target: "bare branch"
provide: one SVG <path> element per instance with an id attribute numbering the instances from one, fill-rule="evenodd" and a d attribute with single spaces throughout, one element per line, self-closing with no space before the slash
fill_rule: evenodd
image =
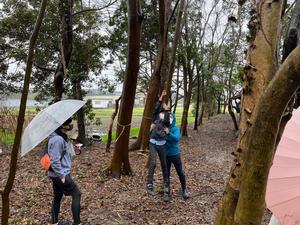
<path id="1" fill-rule="evenodd" d="M 118 0 L 113 0 L 115 1 L 110 0 L 110 2 L 106 5 L 100 8 L 96 8 L 88 9 L 77 12 L 71 15 L 73 16 L 73 17 L 80 14 L 87 12 L 98 11 L 102 10 L 116 3 Z"/>

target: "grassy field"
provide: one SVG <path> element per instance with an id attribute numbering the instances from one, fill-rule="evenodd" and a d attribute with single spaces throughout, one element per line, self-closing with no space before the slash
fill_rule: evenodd
<path id="1" fill-rule="evenodd" d="M 95 117 L 98 118 L 110 118 L 114 110 L 113 108 L 109 108 L 107 109 L 94 109 L 93 112 L 95 113 Z M 8 133 L 0 130 L 0 143 L 7 145 L 11 145 L 13 142 L 14 138 L 14 134 Z M 144 108 L 134 108 L 133 113 L 133 120 L 136 118 L 141 119 L 142 117 Z M 181 123 L 181 118 L 183 110 L 182 106 L 181 108 L 177 108 L 176 114 L 177 124 L 179 127 Z M 130 133 L 130 137 L 137 137 L 139 132 L 139 127 L 132 127 Z M 36 110 L 34 108 L 30 108 L 26 110 L 26 113 L 31 115 L 32 116 L 36 114 Z M 188 121 L 189 123 L 193 123 L 194 122 L 194 118 L 190 110 Z M 107 135 L 105 135 L 102 139 L 103 141 L 107 141 Z M 115 140 L 115 136 L 116 136 L 115 132 L 113 132 L 113 140 Z"/>
<path id="2" fill-rule="evenodd" d="M 14 134 L 9 133 L 5 132 L 1 129 L 0 130 L 0 143 L 4 144 L 5 145 L 12 145 L 14 140 Z"/>
<path id="3" fill-rule="evenodd" d="M 96 114 L 96 117 L 100 117 L 101 118 L 106 117 L 110 117 L 113 112 L 113 109 L 94 109 L 94 113 Z M 140 118 L 142 117 L 144 108 L 134 108 L 133 115 L 133 119 L 136 118 Z M 183 108 L 178 108 L 176 112 L 177 125 L 180 126 L 181 124 L 181 120 L 182 116 Z M 139 127 L 132 127 L 130 131 L 130 137 L 137 137 L 139 133 Z M 194 116 L 190 116 L 188 119 L 188 123 L 193 123 L 195 118 Z M 106 136 L 108 135 L 104 135 L 102 139 L 102 141 L 106 142 L 108 137 Z M 115 140 L 116 138 L 116 134 L 114 131 L 112 134 L 112 139 Z M 190 110 L 189 114 L 192 115 L 191 111 Z"/>

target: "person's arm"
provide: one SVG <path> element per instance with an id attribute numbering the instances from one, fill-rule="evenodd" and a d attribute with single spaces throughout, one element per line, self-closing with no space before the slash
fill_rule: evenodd
<path id="1" fill-rule="evenodd" d="M 175 130 L 174 128 L 171 132 L 169 129 L 170 128 L 166 128 L 164 129 L 166 134 L 166 139 L 168 139 L 172 141 L 179 142 L 181 137 L 180 130 L 177 126 Z"/>
<path id="2" fill-rule="evenodd" d="M 159 113 L 163 111 L 162 102 L 163 98 L 166 94 L 166 92 L 164 89 L 160 97 L 158 102 L 156 104 L 154 111 L 152 115 L 152 122 L 153 122 L 158 119 L 158 117 Z"/>
<path id="3" fill-rule="evenodd" d="M 62 171 L 61 158 L 63 153 L 64 145 L 63 140 L 62 140 L 58 137 L 54 137 L 50 139 L 48 145 L 48 153 L 50 157 L 51 161 L 51 167 L 56 175 L 59 176 L 62 181 L 64 180 L 65 174 L 64 175 Z"/>

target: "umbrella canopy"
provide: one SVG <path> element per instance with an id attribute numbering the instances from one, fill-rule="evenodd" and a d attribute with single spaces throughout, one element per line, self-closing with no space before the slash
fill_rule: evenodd
<path id="1" fill-rule="evenodd" d="M 23 156 L 35 147 L 53 132 L 60 126 L 77 111 L 86 103 L 84 101 L 76 100 L 63 100 L 58 102 L 51 105 L 38 113 L 29 124 L 24 131 L 22 138 L 21 147 L 21 156 Z"/>
<path id="2" fill-rule="evenodd" d="M 281 140 L 278 146 L 269 175 L 267 187 L 266 198 L 267 207 L 268 207 L 283 225 L 300 225 L 300 110 L 296 110 L 286 127 Z"/>

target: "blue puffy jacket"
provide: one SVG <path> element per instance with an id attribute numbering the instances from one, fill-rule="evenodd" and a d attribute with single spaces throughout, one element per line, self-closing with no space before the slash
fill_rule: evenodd
<path id="1" fill-rule="evenodd" d="M 169 134 L 165 136 L 166 142 L 165 147 L 167 156 L 174 156 L 180 154 L 180 150 L 179 143 L 181 136 L 180 132 L 180 128 L 177 126 L 176 125 L 176 119 L 175 114 L 171 113 L 169 113 L 173 118 L 172 124 L 170 124 L 169 129 Z"/>

